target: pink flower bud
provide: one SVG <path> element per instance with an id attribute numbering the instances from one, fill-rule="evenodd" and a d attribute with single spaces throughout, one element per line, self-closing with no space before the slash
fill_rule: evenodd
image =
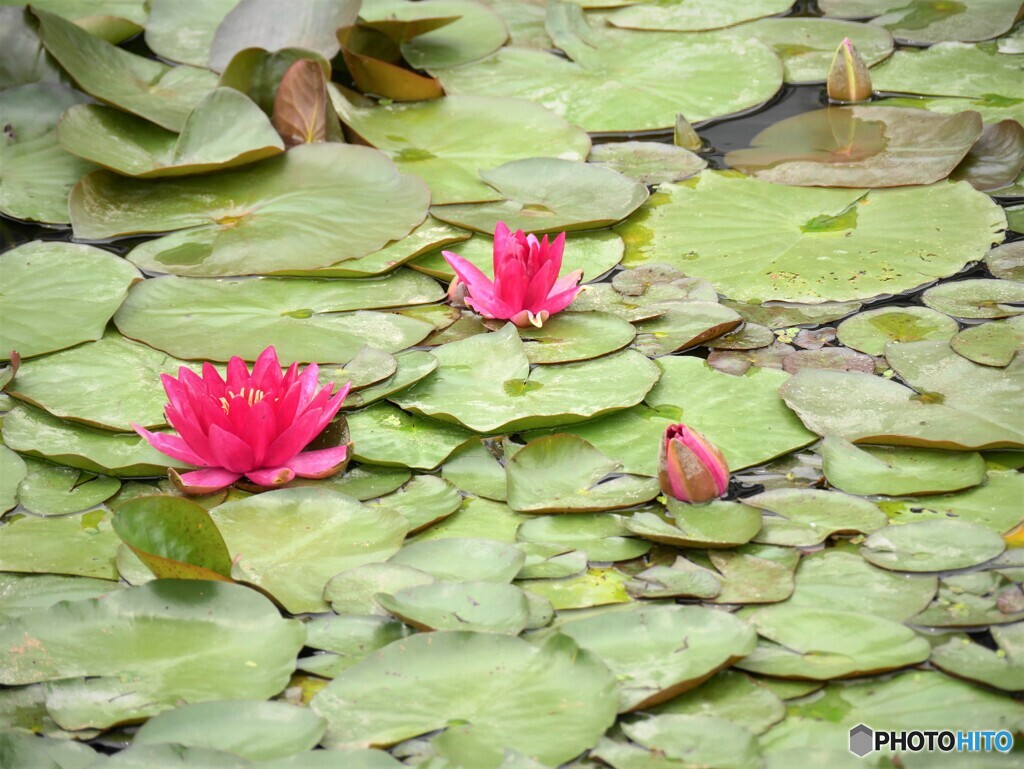
<path id="1" fill-rule="evenodd" d="M 727 491 L 730 475 L 727 463 L 720 450 L 699 433 L 683 424 L 675 424 L 667 427 L 660 446 L 659 467 L 659 480 L 662 491 L 667 495 L 681 501 L 691 503 L 703 503 L 720 497 Z"/>

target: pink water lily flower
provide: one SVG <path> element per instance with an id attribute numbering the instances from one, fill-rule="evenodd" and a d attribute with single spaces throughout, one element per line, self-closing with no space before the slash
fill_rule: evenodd
<path id="1" fill-rule="evenodd" d="M 658 477 L 662 491 L 668 496 L 683 502 L 699 504 L 721 497 L 728 489 L 730 473 L 726 460 L 719 449 L 700 433 L 682 423 L 669 425 L 666 429 L 660 445 Z"/>
<path id="2" fill-rule="evenodd" d="M 172 468 L 168 474 L 185 493 L 204 494 L 219 490 L 246 476 L 253 484 L 264 487 L 279 486 L 296 478 L 325 478 L 343 467 L 348 457 L 348 446 L 303 452 L 304 448 L 319 435 L 338 412 L 350 388 L 350 383 L 334 394 L 334 384 L 319 388 L 317 364 L 313 363 L 300 372 L 296 363 L 283 373 L 274 347 L 266 348 L 255 361 L 251 374 L 242 358 L 234 357 L 228 362 L 226 383 L 211 363 L 204 363 L 202 377 L 182 366 L 177 379 L 167 374 L 160 376 L 170 403 L 165 407 L 166 418 L 179 435 L 155 433 L 133 423 L 133 428 L 158 450 L 175 459 L 202 468 L 179 476 Z"/>
<path id="3" fill-rule="evenodd" d="M 546 235 L 540 240 L 519 230 L 512 234 L 504 222 L 498 222 L 494 233 L 493 256 L 494 280 L 490 279 L 472 263 L 452 252 L 446 251 L 442 254 L 457 275 L 449 295 L 457 293 L 457 288 L 465 287 L 465 304 L 485 318 L 508 320 L 521 327 L 532 325 L 539 327 L 552 315 L 561 311 L 572 302 L 581 289 L 582 271 L 577 270 L 559 279 L 566 234 L 561 232 L 550 244 Z"/>

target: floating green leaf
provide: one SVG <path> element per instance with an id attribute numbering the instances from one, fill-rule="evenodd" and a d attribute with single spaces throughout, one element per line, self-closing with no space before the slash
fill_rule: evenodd
<path id="1" fill-rule="evenodd" d="M 213 0 L 199 4 L 183 3 L 173 0 L 150 0 L 148 18 L 145 23 L 145 42 L 151 50 L 163 58 L 200 67 L 206 67 L 209 63 L 210 49 L 216 29 L 227 13 L 238 4 L 240 0 Z"/>
<path id="2" fill-rule="evenodd" d="M 25 509 L 39 515 L 58 515 L 78 512 L 92 508 L 112 497 L 120 489 L 121 481 L 108 476 L 98 475 L 73 468 L 59 466 L 30 459 L 27 463 L 29 471 L 18 487 L 18 500 Z"/>
<path id="3" fill-rule="evenodd" d="M 591 151 L 588 162 L 607 166 L 646 185 L 683 180 L 699 172 L 707 166 L 707 161 L 696 154 L 684 148 L 658 142 L 625 141 L 595 145 Z"/>
<path id="4" fill-rule="evenodd" d="M 681 547 L 700 547 L 713 548 L 734 547 L 748 543 L 762 528 L 762 516 L 760 512 L 740 503 L 716 500 L 704 505 L 693 505 L 667 498 L 669 517 L 651 512 L 637 512 L 626 521 L 626 527 L 633 533 L 644 538 Z"/>
<path id="5" fill-rule="evenodd" d="M 387 402 L 380 402 L 366 409 L 351 413 L 347 417 L 349 427 L 355 446 L 355 458 L 363 462 L 430 470 L 436 468 L 455 450 L 473 437 L 472 433 L 456 425 L 447 424 L 407 413 Z"/>
<path id="6" fill-rule="evenodd" d="M 964 329 L 951 339 L 950 344 L 951 348 L 962 356 L 976 363 L 991 366 L 1004 367 L 1010 364 L 1018 352 L 1024 348 L 1024 316 L 1016 316 L 1001 320 L 997 320 Z"/>
<path id="7" fill-rule="evenodd" d="M 1001 554 L 1005 548 L 1002 538 L 990 530 L 974 524 L 953 520 L 928 520 L 919 522 L 891 525 L 877 531 L 865 540 L 861 553 L 866 560 L 878 566 L 896 571 L 921 572 L 936 572 L 964 568 L 985 562 Z"/>
<path id="8" fill-rule="evenodd" d="M 807 489 L 774 489 L 744 500 L 748 504 L 776 514 L 764 516 L 762 529 L 754 538 L 758 543 L 802 547 L 817 545 L 835 533 L 869 533 L 886 525 L 887 517 L 870 501 L 838 492 Z"/>
<path id="9" fill-rule="evenodd" d="M 858 313 L 841 322 L 836 330 L 838 340 L 848 347 L 872 355 L 883 355 L 887 342 L 910 342 L 928 339 L 951 339 L 960 328 L 955 320 L 945 314 L 926 307 L 909 306 L 905 307 L 885 307 Z"/>
<path id="10" fill-rule="evenodd" d="M 1019 306 L 1024 302 L 1024 284 L 1016 281 L 987 279 L 981 278 L 941 284 L 928 289 L 922 296 L 923 301 L 930 307 L 955 317 L 971 319 L 996 318 L 1018 315 L 1024 313 L 1024 307 Z"/>
<path id="11" fill-rule="evenodd" d="M 1018 100 L 1024 98 L 1024 87 L 1019 76 L 1019 63 L 1014 56 L 997 53 L 996 47 L 954 42 L 945 42 L 923 49 L 908 48 L 898 51 L 871 72 L 875 90 L 901 93 L 986 99 L 994 101 Z"/>
<path id="12" fill-rule="evenodd" d="M 417 532 L 445 518 L 458 510 L 462 503 L 462 498 L 457 489 L 447 481 L 432 475 L 417 475 L 400 490 L 378 500 L 376 504 L 398 513 L 409 522 L 410 532 Z"/>
<path id="13" fill-rule="evenodd" d="M 0 570 L 18 573 L 57 574 L 117 581 L 118 576 L 114 560 L 119 541 L 103 511 L 96 511 L 75 516 L 44 518 L 29 516 L 15 518 L 0 528 Z"/>
<path id="14" fill-rule="evenodd" d="M 479 582 L 444 582 L 408 587 L 391 594 L 379 594 L 376 600 L 385 609 L 403 621 L 421 630 L 457 630 L 501 633 L 514 636 L 523 631 L 529 621 L 529 608 L 526 596 L 520 588 L 507 584 L 483 581 Z"/>

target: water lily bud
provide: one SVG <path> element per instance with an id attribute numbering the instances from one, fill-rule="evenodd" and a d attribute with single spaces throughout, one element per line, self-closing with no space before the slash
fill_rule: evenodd
<path id="1" fill-rule="evenodd" d="M 682 424 L 675 424 L 667 427 L 660 446 L 659 467 L 659 480 L 662 491 L 668 496 L 684 502 L 701 503 L 713 500 L 723 495 L 727 491 L 730 474 L 726 461 L 719 449 L 699 433 Z"/>
<path id="2" fill-rule="evenodd" d="M 871 98 L 873 88 L 868 68 L 856 48 L 848 38 L 844 38 L 838 47 L 830 68 L 827 80 L 827 94 L 831 102 L 852 103 L 867 101 Z"/>
<path id="3" fill-rule="evenodd" d="M 458 309 L 466 309 L 468 306 L 466 301 L 469 291 L 468 286 L 456 276 L 451 282 L 448 289 L 447 294 L 451 306 Z"/>
<path id="4" fill-rule="evenodd" d="M 676 122 L 674 132 L 674 145 L 693 151 L 700 151 L 703 147 L 703 142 L 695 130 L 683 114 L 677 114 Z"/>

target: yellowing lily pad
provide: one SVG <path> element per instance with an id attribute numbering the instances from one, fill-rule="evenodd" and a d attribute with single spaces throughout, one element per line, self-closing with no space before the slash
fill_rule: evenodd
<path id="1" fill-rule="evenodd" d="M 947 315 L 926 307 L 910 306 L 906 307 L 885 307 L 858 313 L 840 323 L 836 330 L 838 340 L 848 347 L 872 355 L 882 355 L 885 351 L 886 344 L 890 342 L 910 342 L 928 339 L 951 339 L 960 328 L 955 320 Z"/>

